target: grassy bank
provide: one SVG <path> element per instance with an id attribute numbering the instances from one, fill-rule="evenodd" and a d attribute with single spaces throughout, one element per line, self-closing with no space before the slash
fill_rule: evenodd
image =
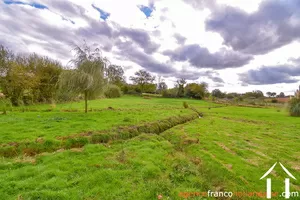
<path id="1" fill-rule="evenodd" d="M 300 175 L 300 149 L 299 145 L 300 139 L 298 118 L 290 117 L 284 109 L 236 107 L 232 106 L 207 109 L 213 106 L 207 102 L 192 100 L 185 100 L 191 105 L 204 113 L 204 117 L 195 119 L 183 124 L 179 124 L 161 132 L 150 131 L 133 137 L 116 140 L 111 140 L 102 144 L 87 144 L 80 147 L 62 148 L 50 153 L 46 152 L 33 156 L 20 156 L 9 158 L 2 158 L 0 164 L 0 191 L 2 199 L 138 199 L 157 199 L 160 194 L 165 199 L 202 199 L 196 194 L 209 191 L 226 191 L 247 193 L 252 192 L 266 192 L 265 180 L 258 180 L 275 162 L 280 162 L 298 179 Z M 6 116 L 0 116 L 5 132 L 1 132 L 1 143 L 18 142 L 26 140 L 35 141 L 40 135 L 33 134 L 29 130 L 33 128 L 36 132 L 45 131 L 43 138 L 49 138 L 57 140 L 57 136 L 71 136 L 87 130 L 112 130 L 117 126 L 136 126 L 143 124 L 150 124 L 174 116 L 190 115 L 195 113 L 189 109 L 184 109 L 182 105 L 183 100 L 177 99 L 164 99 L 160 98 L 144 99 L 140 97 L 125 97 L 120 99 L 91 101 L 91 105 L 96 109 L 105 109 L 97 112 L 93 111 L 87 114 L 75 112 L 63 112 L 58 104 L 55 109 L 50 112 L 24 112 L 14 111 Z M 273 191 L 281 193 L 284 189 L 285 173 L 278 164 L 271 174 Z M 42 119 L 48 119 L 52 114 L 69 119 L 43 124 L 35 117 L 38 113 Z M 299 181 L 291 179 L 291 190 L 300 192 Z M 57 128 L 52 130 L 45 129 L 45 124 L 49 124 Z M 23 120 L 7 122 L 12 116 Z M 236 195 L 231 199 L 251 199 L 248 197 L 240 197 Z M 82 104 L 77 102 L 73 108 L 80 109 Z M 23 137 L 16 136 L 18 126 Z M 42 105 L 39 109 L 44 109 L 48 105 Z M 135 120 L 127 122 L 126 117 Z M 30 119 L 26 124 L 23 119 Z M 277 196 L 271 199 L 282 199 Z M 106 109 L 111 107 L 115 110 Z"/>

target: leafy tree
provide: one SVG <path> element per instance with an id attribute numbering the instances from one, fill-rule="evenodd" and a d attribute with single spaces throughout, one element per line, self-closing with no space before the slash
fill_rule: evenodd
<path id="1" fill-rule="evenodd" d="M 166 98 L 176 98 L 177 97 L 178 89 L 179 88 L 174 87 L 176 88 L 171 88 L 166 90 L 162 92 L 162 96 Z"/>
<path id="2" fill-rule="evenodd" d="M 12 62 L 14 58 L 14 54 L 8 49 L 1 45 L 0 46 L 0 79 L 1 77 L 0 82 L 2 78 L 5 77 L 10 67 L 10 63 Z M 1 85 L 1 81 L 0 83 Z"/>
<path id="3" fill-rule="evenodd" d="M 57 89 L 56 85 L 60 73 L 62 68 L 59 62 L 50 59 L 46 57 L 42 57 L 34 54 L 28 56 L 20 55 L 16 56 L 10 51 L 2 46 L 0 46 L 0 84 L 2 89 L 5 94 L 10 100 L 13 105 L 17 106 L 21 104 L 30 104 L 34 102 L 48 101 L 52 100 Z"/>
<path id="4" fill-rule="evenodd" d="M 255 90 L 251 92 L 247 92 L 243 95 L 247 98 L 251 97 L 254 98 L 260 98 L 264 97 L 264 95 L 262 91 L 258 90 Z"/>
<path id="5" fill-rule="evenodd" d="M 140 70 L 136 72 L 135 71 L 135 76 L 131 76 L 130 79 L 134 84 L 138 85 L 142 93 L 145 92 L 146 87 L 148 86 L 145 86 L 149 84 L 153 84 L 153 83 L 155 79 L 155 77 L 153 76 L 148 72 L 144 70 Z"/>
<path id="6" fill-rule="evenodd" d="M 162 92 L 167 90 L 168 88 L 168 86 L 167 85 L 161 77 L 160 75 L 158 78 L 157 88 L 157 92 L 161 94 L 162 94 Z"/>
<path id="7" fill-rule="evenodd" d="M 294 96 L 289 103 L 289 111 L 291 116 L 298 116 L 299 118 L 300 114 L 300 85 L 298 91 L 297 89 Z"/>
<path id="8" fill-rule="evenodd" d="M 70 62 L 74 63 L 74 69 L 67 70 L 62 73 L 60 77 L 59 82 L 60 88 L 65 90 L 84 95 L 85 105 L 85 113 L 87 113 L 88 107 L 88 99 L 94 98 L 102 92 L 106 82 L 104 78 L 104 71 L 107 65 L 108 61 L 104 58 L 102 58 L 100 52 L 99 48 L 92 49 L 85 43 L 82 47 L 78 46 L 74 47 L 75 54 L 75 58 Z"/>
<path id="9" fill-rule="evenodd" d="M 109 65 L 105 71 L 106 76 L 108 80 L 108 83 L 116 85 L 120 87 L 121 87 L 126 83 L 124 73 L 124 71 L 122 67 L 117 65 Z"/>
<path id="10" fill-rule="evenodd" d="M 225 96 L 225 93 L 221 92 L 222 91 L 218 89 L 214 89 L 211 94 L 213 97 L 222 98 L 226 97 Z"/>
<path id="11" fill-rule="evenodd" d="M 182 78 L 183 79 L 180 79 L 176 81 L 177 83 L 176 87 L 178 88 L 177 93 L 177 97 L 184 97 L 184 87 L 186 83 L 186 80 Z"/>
<path id="12" fill-rule="evenodd" d="M 272 96 L 272 92 L 267 92 L 266 95 L 267 93 L 268 97 L 271 97 Z"/>
<path id="13" fill-rule="evenodd" d="M 157 89 L 158 93 L 162 93 L 164 91 L 168 89 L 168 87 L 166 83 L 164 82 L 160 82 L 159 84 L 158 82 Z"/>
<path id="14" fill-rule="evenodd" d="M 121 97 L 122 93 L 120 89 L 117 85 L 108 85 L 107 88 L 106 88 L 104 93 L 107 98 L 116 98 Z"/>
<path id="15" fill-rule="evenodd" d="M 201 84 L 193 83 L 189 83 L 191 84 L 187 84 L 185 88 L 185 96 L 188 97 L 194 98 L 197 99 L 203 99 L 205 96 L 206 91 L 207 93 L 207 84 L 203 83 Z"/>
<path id="16" fill-rule="evenodd" d="M 233 99 L 240 96 L 240 94 L 233 92 L 234 93 L 230 93 L 226 94 L 226 98 L 231 99 Z"/>
<path id="17" fill-rule="evenodd" d="M 28 64 L 33 72 L 35 76 L 37 79 L 38 83 L 33 89 L 33 96 L 35 100 L 35 101 L 42 102 L 50 102 L 54 99 L 56 94 L 57 88 L 56 86 L 60 75 L 62 71 L 62 67 L 60 63 L 57 61 L 50 59 L 47 57 L 42 57 L 35 54 L 29 56 L 28 60 Z"/>
<path id="18" fill-rule="evenodd" d="M 23 100 L 25 100 L 25 104 L 28 104 L 33 102 L 33 92 L 34 88 L 38 85 L 38 78 L 39 77 L 35 76 L 34 70 L 29 66 L 27 57 L 23 56 L 18 56 L 15 61 L 14 61 L 10 63 L 5 75 L 2 79 L 2 82 L 3 92 L 7 98 L 11 100 L 12 105 L 17 106 L 23 104 Z"/>
<path id="19" fill-rule="evenodd" d="M 271 97 L 275 97 L 276 96 L 276 92 L 272 92 L 271 95 Z"/>
<path id="20" fill-rule="evenodd" d="M 278 97 L 283 98 L 285 97 L 285 94 L 283 92 L 279 92 L 281 93 L 278 95 Z"/>
<path id="21" fill-rule="evenodd" d="M 144 87 L 144 89 L 143 89 L 145 93 L 155 93 L 156 91 L 156 84 L 145 84 Z"/>

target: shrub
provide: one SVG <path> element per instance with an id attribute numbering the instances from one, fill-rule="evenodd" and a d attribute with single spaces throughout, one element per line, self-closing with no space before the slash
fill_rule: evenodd
<path id="1" fill-rule="evenodd" d="M 0 108 L 1 110 L 0 111 L 3 111 L 3 114 L 5 114 L 8 112 L 6 111 L 12 108 L 12 105 L 10 101 L 8 100 L 10 99 L 0 98 Z"/>
<path id="2" fill-rule="evenodd" d="M 189 106 L 187 102 L 183 102 L 183 106 L 184 108 L 188 108 Z"/>
<path id="3" fill-rule="evenodd" d="M 71 138 L 66 141 L 65 146 L 67 149 L 74 148 L 80 148 L 89 143 L 89 142 L 87 138 L 83 138 L 81 137 L 79 138 Z"/>
<path id="4" fill-rule="evenodd" d="M 300 99 L 294 98 L 290 101 L 290 107 L 289 111 L 291 116 L 300 116 Z"/>
<path id="5" fill-rule="evenodd" d="M 110 136 L 107 134 L 95 134 L 97 135 L 92 135 L 91 138 L 91 142 L 94 143 L 106 143 L 110 140 Z"/>
<path id="6" fill-rule="evenodd" d="M 162 95 L 160 94 L 156 94 L 146 93 L 142 93 L 142 96 L 145 97 L 162 97 Z"/>
<path id="7" fill-rule="evenodd" d="M 121 97 L 122 93 L 119 87 L 115 85 L 108 85 L 104 93 L 107 98 L 117 98 Z"/>
<path id="8" fill-rule="evenodd" d="M 126 117 L 122 120 L 125 122 L 132 122 L 132 119 L 130 117 Z"/>
<path id="9" fill-rule="evenodd" d="M 271 103 L 278 103 L 278 100 L 277 99 L 273 99 L 272 98 Z"/>

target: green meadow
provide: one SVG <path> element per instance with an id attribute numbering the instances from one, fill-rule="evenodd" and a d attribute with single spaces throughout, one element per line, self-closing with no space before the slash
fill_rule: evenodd
<path id="1" fill-rule="evenodd" d="M 89 102 L 89 113 L 84 113 L 84 102 L 52 105 L 39 105 L 24 107 L 15 107 L 5 115 L 0 115 L 0 151 L 1 155 L 0 168 L 0 199 L 48 200 L 69 199 L 103 200 L 180 199 L 229 199 L 226 197 L 206 196 L 210 190 L 214 195 L 226 192 L 233 192 L 232 199 L 264 199 L 260 195 L 266 191 L 266 179 L 259 180 L 271 166 L 278 161 L 277 165 L 268 177 L 272 179 L 272 192 L 279 192 L 271 199 L 285 199 L 280 196 L 284 189 L 284 179 L 288 177 L 278 163 L 282 163 L 297 180 L 290 178 L 290 192 L 298 192 L 299 196 L 290 197 L 290 199 L 300 199 L 300 127 L 299 118 L 289 116 L 285 108 L 255 108 L 217 105 L 210 102 L 186 99 L 147 98 L 128 96 L 116 99 L 97 99 Z M 190 108 L 183 107 L 184 100 Z M 202 117 L 197 117 L 201 111 Z"/>

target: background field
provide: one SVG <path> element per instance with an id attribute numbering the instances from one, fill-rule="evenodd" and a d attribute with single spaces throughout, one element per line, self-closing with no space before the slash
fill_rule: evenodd
<path id="1" fill-rule="evenodd" d="M 0 194 L 2 199 L 138 199 L 157 199 L 157 195 L 162 195 L 164 199 L 185 199 L 179 195 L 183 192 L 229 191 L 236 192 L 265 192 L 265 180 L 258 180 L 275 162 L 281 162 L 298 180 L 291 180 L 291 191 L 300 191 L 299 183 L 300 173 L 300 131 L 299 119 L 290 117 L 284 109 L 266 108 L 250 108 L 229 106 L 216 108 L 212 103 L 197 100 L 167 99 L 160 98 L 144 99 L 140 97 L 125 96 L 119 99 L 91 101 L 89 105 L 92 111 L 87 114 L 82 113 L 83 109 L 83 102 L 58 105 L 54 108 L 49 105 L 44 105 L 15 109 L 7 115 L 0 115 L 0 125 L 1 129 L 0 140 L 2 145 L 13 142 L 34 141 L 38 138 L 57 140 L 57 136 L 70 136 L 87 131 L 110 130 L 118 126 L 136 125 L 163 119 L 173 116 L 194 114 L 192 110 L 183 108 L 182 104 L 184 100 L 191 106 L 204 113 L 204 117 L 174 127 L 159 134 L 143 133 L 130 139 L 112 141 L 102 144 L 87 144 L 81 148 L 61 149 L 54 152 L 46 152 L 33 156 L 21 155 L 9 158 L 3 157 L 0 162 Z M 278 165 L 272 173 L 272 189 L 277 192 L 283 192 L 285 174 Z M 188 197 L 193 200 L 201 197 Z M 247 199 L 240 197 L 234 197 L 234 199 Z"/>

